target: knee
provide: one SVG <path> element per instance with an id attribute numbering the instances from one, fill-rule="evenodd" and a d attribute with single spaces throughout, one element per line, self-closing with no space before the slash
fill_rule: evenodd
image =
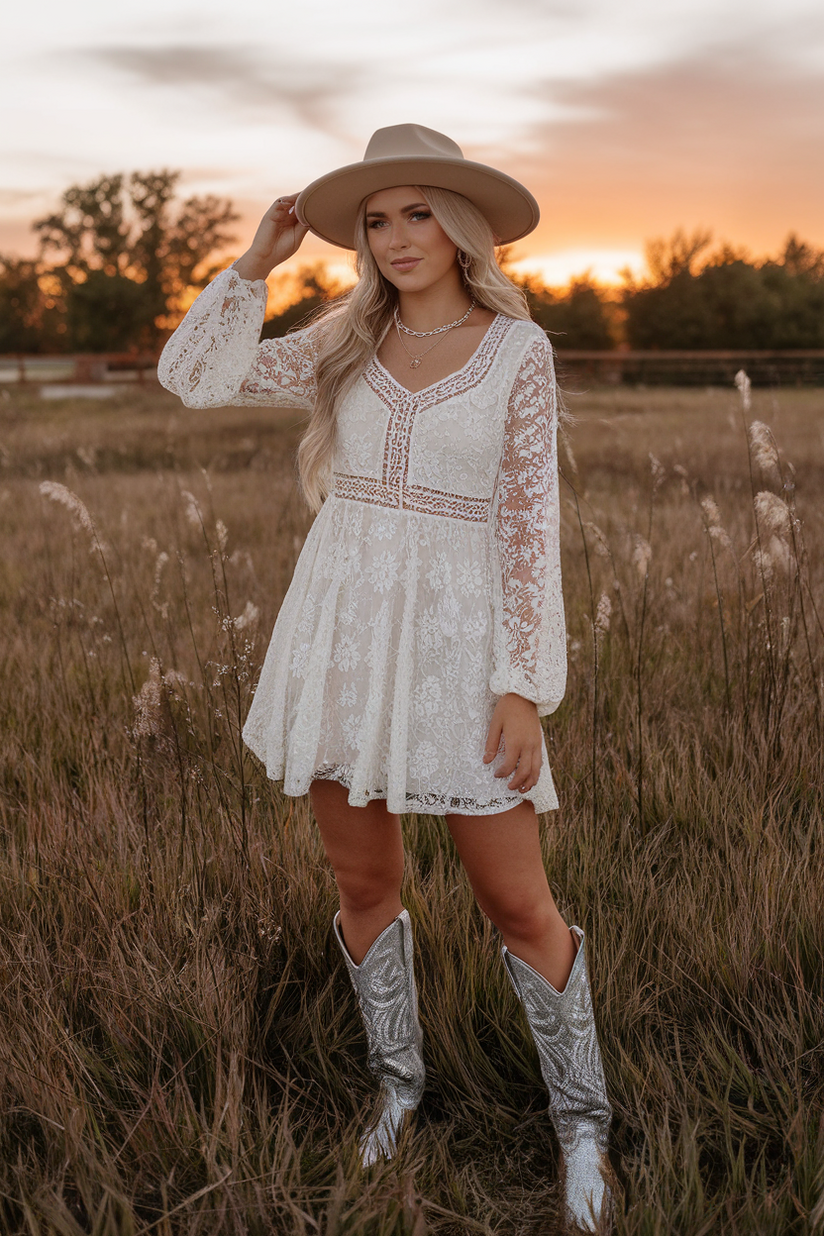
<path id="1" fill-rule="evenodd" d="M 544 941 L 550 932 L 557 913 L 549 899 L 540 898 L 533 900 L 526 899 L 510 900 L 501 897 L 479 896 L 478 901 L 481 908 L 503 935 L 507 938 L 539 944 Z"/>
<path id="2" fill-rule="evenodd" d="M 399 897 L 402 874 L 391 867 L 377 867 L 370 869 L 336 869 L 335 874 L 342 906 L 350 913 L 367 913 L 376 909 L 389 900 L 394 900 Z"/>

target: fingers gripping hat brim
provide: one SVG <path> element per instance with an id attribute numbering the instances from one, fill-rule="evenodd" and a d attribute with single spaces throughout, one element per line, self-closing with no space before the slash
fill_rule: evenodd
<path id="1" fill-rule="evenodd" d="M 367 197 L 380 190 L 404 185 L 433 186 L 458 192 L 475 204 L 489 223 L 499 244 L 510 243 L 530 233 L 538 224 L 540 213 L 537 202 L 524 186 L 508 175 L 482 164 L 463 159 L 434 158 L 423 156 L 384 157 L 351 164 L 320 177 L 303 190 L 296 202 L 296 217 L 319 237 L 335 245 L 349 249 L 355 249 L 355 232 L 361 205 Z"/>

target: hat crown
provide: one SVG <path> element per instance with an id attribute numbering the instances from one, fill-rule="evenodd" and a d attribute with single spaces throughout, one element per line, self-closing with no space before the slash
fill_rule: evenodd
<path id="1" fill-rule="evenodd" d="M 464 155 L 460 147 L 451 139 L 445 135 L 421 125 L 413 124 L 402 124 L 378 129 L 371 137 L 364 156 L 364 162 L 381 159 L 414 158 L 427 158 L 463 159 Z"/>

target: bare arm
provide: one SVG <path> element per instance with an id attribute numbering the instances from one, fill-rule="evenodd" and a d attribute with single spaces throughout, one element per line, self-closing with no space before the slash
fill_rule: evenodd
<path id="1" fill-rule="evenodd" d="M 308 231 L 307 227 L 297 220 L 294 209 L 298 194 L 290 194 L 277 199 L 264 214 L 250 247 L 235 263 L 235 269 L 242 278 L 252 281 L 265 279 L 274 267 L 284 262 L 294 255 Z"/>

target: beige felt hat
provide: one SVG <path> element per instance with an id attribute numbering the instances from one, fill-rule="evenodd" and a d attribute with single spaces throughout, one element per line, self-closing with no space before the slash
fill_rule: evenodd
<path id="1" fill-rule="evenodd" d="M 440 187 L 462 194 L 477 206 L 488 221 L 499 243 L 510 243 L 526 235 L 536 227 L 540 216 L 538 204 L 528 190 L 513 178 L 491 167 L 466 159 L 458 145 L 445 135 L 420 125 L 402 124 L 377 130 L 370 140 L 362 161 L 342 167 L 315 180 L 300 193 L 296 203 L 297 218 L 319 237 L 344 248 L 355 249 L 355 230 L 360 206 L 364 199 L 379 190 L 409 184 Z"/>

